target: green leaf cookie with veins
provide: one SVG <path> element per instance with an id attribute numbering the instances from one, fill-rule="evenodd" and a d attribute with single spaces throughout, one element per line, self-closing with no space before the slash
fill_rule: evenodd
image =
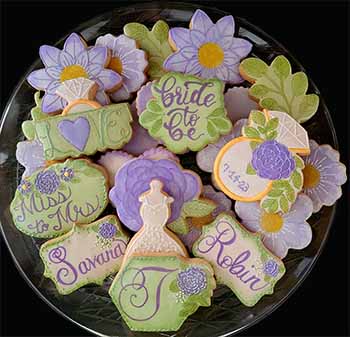
<path id="1" fill-rule="evenodd" d="M 129 37 L 135 40 L 139 45 L 141 49 L 147 52 L 148 56 L 149 67 L 147 72 L 151 80 L 158 79 L 164 75 L 163 64 L 164 60 L 173 52 L 168 41 L 168 37 L 169 27 L 166 22 L 160 20 L 156 22 L 151 31 L 148 30 L 147 27 L 139 23 L 130 23 L 124 26 L 124 34 Z"/>
<path id="2" fill-rule="evenodd" d="M 62 163 L 56 163 L 51 165 L 47 168 L 39 170 L 30 176 L 23 178 L 16 191 L 15 196 L 10 206 L 10 211 L 12 215 L 15 226 L 21 231 L 27 235 L 39 238 L 53 238 L 68 232 L 72 227 L 74 223 L 89 223 L 97 218 L 102 212 L 108 204 L 108 187 L 107 180 L 104 173 L 100 167 L 84 159 L 79 159 L 75 160 L 69 159 Z"/>
<path id="3" fill-rule="evenodd" d="M 133 255 L 129 257 L 115 278 L 109 290 L 112 300 L 129 328 L 134 331 L 177 331 L 189 315 L 193 314 L 200 306 L 210 306 L 213 291 L 216 286 L 212 268 L 204 259 L 189 259 L 174 255 L 163 256 L 159 255 Z"/>
<path id="4" fill-rule="evenodd" d="M 120 223 L 118 219 L 115 215 L 109 215 L 89 224 L 80 224 L 74 225 L 71 231 L 57 238 L 48 241 L 40 247 L 40 255 L 45 267 L 44 276 L 49 278 L 54 282 L 59 294 L 66 295 L 71 293 L 84 285 L 92 283 L 102 285 L 104 280 L 107 276 L 117 272 L 121 266 L 129 238 L 123 231 Z"/>
<path id="5" fill-rule="evenodd" d="M 248 58 L 242 61 L 240 65 L 240 72 L 243 78 L 254 84 L 249 90 L 250 95 L 259 101 L 259 105 L 263 108 L 285 112 L 292 116 L 299 123 L 305 122 L 311 118 L 316 112 L 319 104 L 319 97 L 315 94 L 306 94 L 308 87 L 308 79 L 304 72 L 291 73 L 291 66 L 286 57 L 280 55 L 273 60 L 270 66 L 260 59 L 256 58 Z"/>
<path id="6" fill-rule="evenodd" d="M 151 136 L 162 141 L 165 146 L 171 151 L 175 153 L 183 153 L 189 150 L 194 151 L 199 151 L 210 143 L 214 143 L 223 135 L 228 134 L 231 130 L 232 124 L 226 113 L 224 106 L 224 98 L 223 93 L 224 85 L 221 80 L 213 79 L 201 79 L 191 75 L 169 72 L 160 79 L 158 83 L 152 85 L 152 94 L 153 98 L 148 102 L 147 107 L 142 113 L 139 120 L 141 125 L 148 130 Z"/>

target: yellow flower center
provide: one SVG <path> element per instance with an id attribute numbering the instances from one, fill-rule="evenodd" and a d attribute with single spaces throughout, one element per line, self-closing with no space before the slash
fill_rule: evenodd
<path id="1" fill-rule="evenodd" d="M 306 164 L 303 170 L 304 180 L 304 188 L 312 188 L 318 185 L 318 184 L 320 180 L 320 174 L 319 170 L 314 167 L 314 166 L 310 164 Z"/>
<path id="2" fill-rule="evenodd" d="M 67 173 L 66 171 L 64 174 L 65 177 L 68 177 L 69 175 L 68 171 Z"/>
<path id="3" fill-rule="evenodd" d="M 22 186 L 23 191 L 24 190 L 28 189 L 27 188 L 27 187 L 24 183 Z"/>
<path id="4" fill-rule="evenodd" d="M 204 67 L 211 68 L 215 68 L 219 66 L 223 63 L 224 57 L 224 52 L 222 48 L 217 44 L 212 42 L 210 42 L 203 44 L 199 49 L 198 53 L 199 63 Z"/>
<path id="5" fill-rule="evenodd" d="M 283 225 L 283 219 L 279 214 L 275 213 L 271 213 L 263 212 L 261 216 L 260 223 L 262 229 L 266 232 L 272 233 L 279 232 Z"/>
<path id="6" fill-rule="evenodd" d="M 71 65 L 66 67 L 65 67 L 61 73 L 60 77 L 60 81 L 63 82 L 67 80 L 71 80 L 72 79 L 81 77 L 88 78 L 88 74 L 87 73 L 83 67 L 79 65 Z"/>
<path id="7" fill-rule="evenodd" d="M 108 68 L 120 74 L 122 73 L 123 67 L 122 63 L 119 57 L 113 57 L 110 62 L 108 66 Z"/>

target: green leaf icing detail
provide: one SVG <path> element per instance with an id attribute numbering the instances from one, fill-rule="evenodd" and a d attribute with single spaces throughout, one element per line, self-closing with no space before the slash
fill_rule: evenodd
<path id="1" fill-rule="evenodd" d="M 10 209 L 15 226 L 24 233 L 30 236 L 40 238 L 51 238 L 59 236 L 69 231 L 72 227 L 74 223 L 88 223 L 95 220 L 103 211 L 108 203 L 108 192 L 107 181 L 105 175 L 97 165 L 92 165 L 89 161 L 82 159 L 68 159 L 64 162 L 56 163 L 51 165 L 47 168 L 39 170 L 26 178 L 32 187 L 31 191 L 23 197 L 18 189 L 10 206 Z M 72 169 L 74 173 L 74 177 L 69 181 L 61 180 L 61 171 L 65 168 Z M 54 177 L 47 180 L 47 173 Z M 42 186 L 39 180 L 42 179 Z M 88 176 L 85 172 L 89 172 Z"/>
<path id="2" fill-rule="evenodd" d="M 149 67 L 147 72 L 151 80 L 158 79 L 162 77 L 166 73 L 163 69 L 163 64 L 166 58 L 173 52 L 168 41 L 168 37 L 169 27 L 165 21 L 158 20 L 150 32 L 145 25 L 137 23 L 129 23 L 124 26 L 124 34 L 129 37 L 137 41 L 141 49 L 147 52 L 148 56 Z"/>
<path id="3" fill-rule="evenodd" d="M 44 150 L 44 156 L 46 160 L 60 160 L 69 157 L 79 157 L 82 155 L 91 155 L 99 151 L 104 151 L 107 149 L 118 149 L 122 147 L 131 139 L 132 133 L 131 123 L 132 118 L 128 103 L 121 103 L 105 106 L 97 109 L 66 115 L 65 116 L 59 115 L 54 116 L 38 121 L 33 121 L 35 130 L 35 137 L 43 144 Z M 87 138 L 83 150 L 79 149 L 72 144 L 62 135 L 58 126 L 63 121 L 69 121 L 73 122 L 78 119 L 85 119 L 89 124 L 90 128 L 87 134 Z"/>
<path id="4" fill-rule="evenodd" d="M 139 120 L 141 125 L 148 130 L 151 135 L 161 141 L 171 151 L 175 153 L 183 153 L 189 150 L 194 151 L 199 151 L 209 144 L 218 141 L 221 135 L 225 135 L 229 133 L 232 127 L 232 123 L 225 113 L 223 91 L 224 85 L 222 81 L 215 79 L 202 79 L 189 75 L 179 73 L 169 72 L 160 79 L 157 85 L 152 86 L 152 94 L 153 98 L 148 102 L 146 108 L 141 115 Z"/>
<path id="5" fill-rule="evenodd" d="M 130 256 L 126 261 L 122 270 L 118 273 L 111 286 L 109 292 L 113 302 L 117 308 L 128 327 L 132 330 L 139 331 L 177 331 L 189 315 L 193 314 L 197 310 L 199 306 L 209 306 L 213 291 L 216 285 L 211 266 L 203 260 L 184 258 L 175 255 L 169 256 L 161 256 Z M 205 276 L 205 288 L 197 294 L 187 294 L 183 293 L 178 289 L 177 280 L 181 272 L 185 272 L 194 267 L 200 270 Z M 139 306 L 132 298 L 136 298 L 140 299 L 140 287 L 135 287 L 135 281 L 141 279 L 143 288 L 147 290 L 147 296 L 142 298 L 143 305 Z"/>
<path id="6" fill-rule="evenodd" d="M 288 212 L 295 201 L 298 194 L 301 191 L 303 183 L 303 174 L 302 176 L 303 163 L 302 159 L 297 155 L 293 155 L 296 163 L 296 167 L 289 178 L 284 180 L 277 180 L 272 182 L 272 188 L 266 196 L 262 198 L 260 202 L 260 206 L 267 212 L 271 213 L 275 213 L 279 212 L 286 213 Z"/>
<path id="7" fill-rule="evenodd" d="M 250 175 L 256 175 L 256 172 L 250 163 L 247 165 L 246 173 Z"/>
<path id="8" fill-rule="evenodd" d="M 196 241 L 193 246 L 192 251 L 195 256 L 207 260 L 213 267 L 218 284 L 224 284 L 229 287 L 243 304 L 247 306 L 253 306 L 265 295 L 272 294 L 275 285 L 285 272 L 285 268 L 282 261 L 271 253 L 263 244 L 260 236 L 255 235 L 247 230 L 232 216 L 222 212 L 212 223 L 202 227 L 202 234 Z M 241 270 L 248 274 L 251 280 L 259 280 L 253 285 L 257 286 L 252 291 L 248 278 L 244 280 L 237 277 L 232 271 L 232 262 L 236 261 L 244 256 L 244 262 L 241 262 Z M 265 262 L 272 260 L 277 264 L 278 272 L 275 276 L 264 280 L 265 275 L 264 268 Z M 218 237 L 225 232 L 225 240 L 221 240 L 220 244 L 216 245 L 218 242 L 212 239 Z M 220 263 L 225 256 L 230 263 L 224 264 Z M 247 254 L 247 247 L 249 247 L 249 254 Z M 241 243 L 238 246 L 237 242 Z"/>
<path id="9" fill-rule="evenodd" d="M 282 55 L 275 58 L 269 67 L 264 61 L 254 58 L 248 58 L 242 61 L 240 65 L 240 70 L 243 76 L 253 84 L 249 91 L 250 95 L 259 100 L 259 105 L 263 108 L 274 110 L 282 111 L 287 113 L 300 123 L 307 121 L 316 113 L 319 102 L 318 96 L 314 94 L 306 94 L 308 86 L 308 81 L 307 77 L 303 72 L 291 73 L 291 66 L 289 61 Z"/>
<path id="10" fill-rule="evenodd" d="M 208 215 L 214 211 L 217 206 L 214 202 L 204 199 L 196 199 L 198 200 L 194 200 L 186 202 L 183 207 L 183 212 L 186 216 L 191 217 L 203 217 Z"/>
<path id="11" fill-rule="evenodd" d="M 87 284 L 95 283 L 102 286 L 104 280 L 108 275 L 116 273 L 121 266 L 125 251 L 129 238 L 122 230 L 121 226 L 116 216 L 109 215 L 97 221 L 87 225 L 75 225 L 69 233 L 53 240 L 48 241 L 41 246 L 40 251 L 40 255 L 45 267 L 44 276 L 50 278 L 54 283 L 59 293 L 63 295 L 69 294 L 81 287 Z M 96 233 L 105 223 L 114 227 L 116 232 L 113 237 L 109 238 L 99 237 Z M 55 258 L 55 254 L 61 258 L 61 263 Z M 77 252 L 79 252 L 80 260 L 76 258 Z M 91 260 L 93 265 L 89 264 Z"/>

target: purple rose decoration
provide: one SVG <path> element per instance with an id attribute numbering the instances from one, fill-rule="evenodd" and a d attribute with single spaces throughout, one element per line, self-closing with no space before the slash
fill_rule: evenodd
<path id="1" fill-rule="evenodd" d="M 106 239 L 111 239 L 116 234 L 117 230 L 115 226 L 112 224 L 107 222 L 100 225 L 99 230 L 98 232 L 100 236 Z"/>
<path id="2" fill-rule="evenodd" d="M 149 190 L 150 182 L 154 179 L 160 180 L 164 185 L 163 190 L 170 196 L 174 198 L 174 202 L 171 205 L 171 216 L 168 221 L 170 223 L 177 219 L 180 215 L 184 203 L 198 197 L 201 191 L 201 182 L 199 177 L 194 172 L 188 171 L 184 171 L 175 161 L 165 159 L 159 160 L 143 159 L 141 158 L 126 162 L 118 172 L 115 178 L 116 183 L 109 193 L 109 197 L 113 205 L 116 207 L 118 215 L 123 224 L 133 231 L 138 231 L 142 225 L 142 220 L 139 212 L 141 204 L 138 199 L 141 194 Z"/>
<path id="3" fill-rule="evenodd" d="M 74 173 L 73 169 L 65 167 L 61 170 L 60 175 L 61 179 L 67 182 L 71 180 L 74 176 Z"/>
<path id="4" fill-rule="evenodd" d="M 254 150 L 251 164 L 256 171 L 259 177 L 271 180 L 276 180 L 285 179 L 289 177 L 295 168 L 295 161 L 292 155 L 286 146 L 274 140 L 269 140 L 264 142 Z"/>
<path id="5" fill-rule="evenodd" d="M 181 292 L 188 296 L 200 293 L 200 292 L 206 288 L 207 282 L 206 275 L 204 271 L 197 267 L 190 267 L 185 270 L 181 272 L 177 275 L 177 284 Z"/>
<path id="6" fill-rule="evenodd" d="M 270 260 L 266 262 L 264 266 L 264 273 L 269 276 L 274 277 L 276 277 L 278 275 L 279 269 L 278 265 L 274 260 Z"/>
<path id="7" fill-rule="evenodd" d="M 51 194 L 55 192 L 59 186 L 60 182 L 59 178 L 55 172 L 51 170 L 47 170 L 49 171 L 40 172 L 37 176 L 35 181 L 35 185 L 38 191 L 43 194 Z"/>

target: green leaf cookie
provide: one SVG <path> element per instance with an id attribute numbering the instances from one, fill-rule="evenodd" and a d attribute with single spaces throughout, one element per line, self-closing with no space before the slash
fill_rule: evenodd
<path id="1" fill-rule="evenodd" d="M 129 37 L 137 41 L 141 49 L 147 52 L 148 56 L 149 67 L 147 72 L 151 80 L 158 79 L 164 75 L 163 64 L 164 60 L 173 52 L 168 41 L 168 37 L 169 27 L 165 21 L 158 20 L 150 32 L 145 25 L 137 23 L 130 23 L 124 26 L 124 34 Z"/>
<path id="2" fill-rule="evenodd" d="M 306 94 L 308 87 L 308 81 L 307 76 L 302 72 L 298 72 L 292 75 L 290 62 L 282 55 L 275 57 L 270 66 L 261 60 L 256 58 L 248 58 L 242 61 L 240 65 L 240 72 L 243 77 L 250 82 L 254 83 L 249 90 L 250 95 L 257 99 L 261 107 L 271 110 L 283 111 L 290 115 L 297 121 L 301 123 L 307 121 L 316 113 L 319 102 L 319 97 L 315 94 Z"/>

